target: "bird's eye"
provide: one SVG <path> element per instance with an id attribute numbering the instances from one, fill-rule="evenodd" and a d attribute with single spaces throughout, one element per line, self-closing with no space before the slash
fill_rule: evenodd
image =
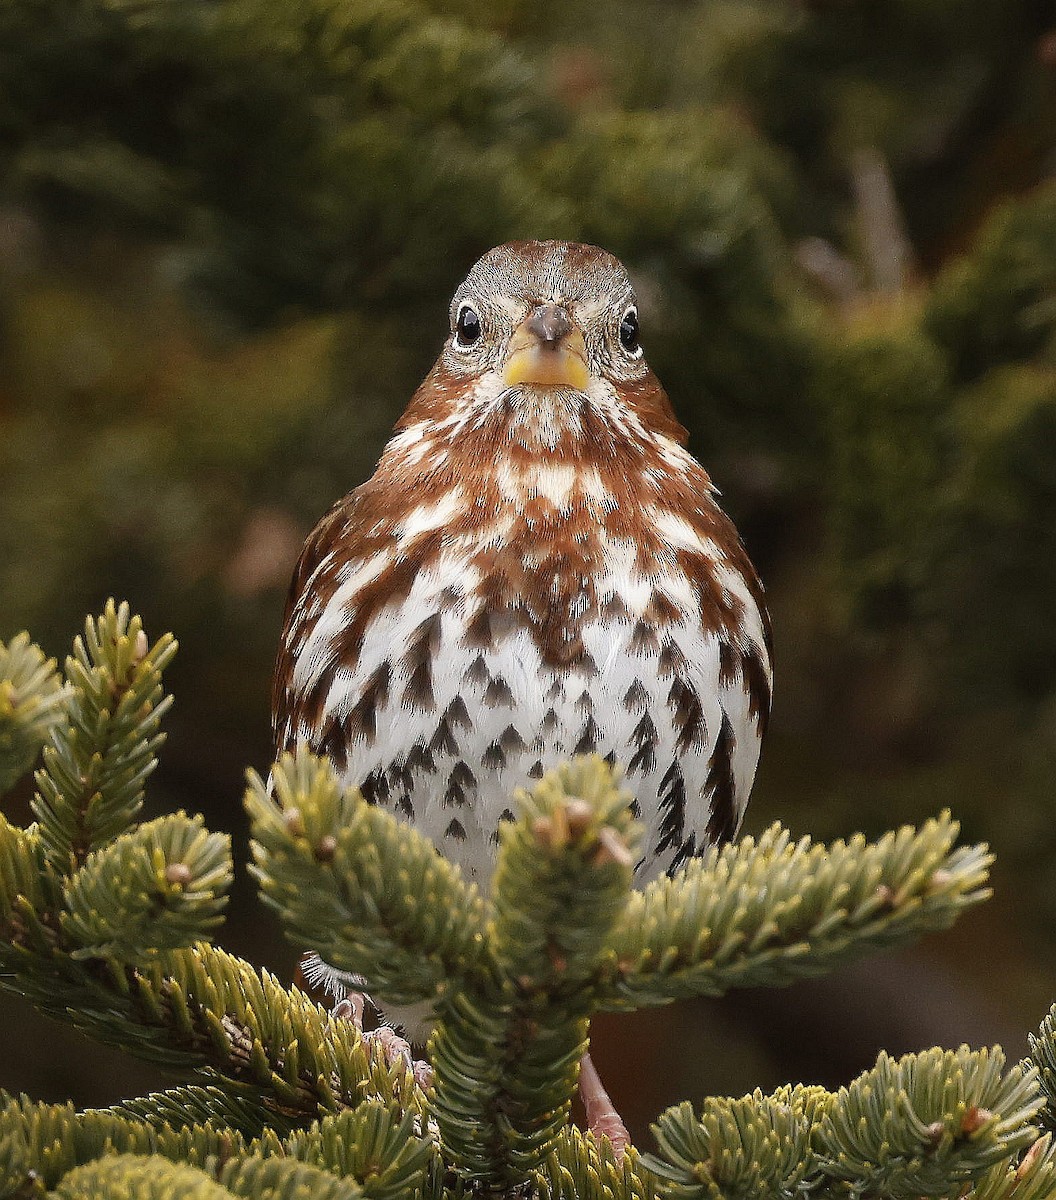
<path id="1" fill-rule="evenodd" d="M 459 308 L 455 325 L 455 345 L 462 350 L 471 347 L 480 340 L 482 333 L 481 321 L 477 311 L 469 303 L 463 303 Z"/>
<path id="2" fill-rule="evenodd" d="M 638 315 L 635 307 L 631 306 L 625 312 L 619 325 L 619 336 L 620 344 L 627 353 L 637 356 L 640 352 Z"/>

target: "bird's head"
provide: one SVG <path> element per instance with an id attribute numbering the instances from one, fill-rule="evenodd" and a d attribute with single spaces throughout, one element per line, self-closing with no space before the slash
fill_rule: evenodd
<path id="1" fill-rule="evenodd" d="M 521 241 L 497 247 L 481 257 L 455 292 L 450 307 L 450 334 L 435 366 L 416 399 L 440 401 L 450 418 L 470 419 L 502 415 L 524 434 L 533 428 L 551 444 L 573 428 L 582 428 L 582 415 L 588 411 L 617 425 L 629 421 L 681 441 L 684 437 L 660 385 L 647 364 L 640 340 L 637 299 L 625 268 L 614 256 L 595 246 L 556 241 Z"/>
<path id="2" fill-rule="evenodd" d="M 592 381 L 631 382 L 642 379 L 648 371 L 639 337 L 637 302 L 627 272 L 617 259 L 598 247 L 553 241 L 513 243 L 495 248 L 478 261 L 455 293 L 451 306 L 451 334 L 444 351 L 444 362 L 452 373 L 469 379 L 491 373 L 507 387 L 563 388 L 586 393 Z"/>

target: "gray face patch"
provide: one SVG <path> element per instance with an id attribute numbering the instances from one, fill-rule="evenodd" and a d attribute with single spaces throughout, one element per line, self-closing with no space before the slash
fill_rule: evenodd
<path id="1" fill-rule="evenodd" d="M 448 343 L 447 363 L 454 372 L 468 376 L 498 367 L 512 332 L 535 306 L 553 303 L 568 311 L 582 331 L 593 374 L 619 380 L 638 379 L 647 371 L 640 346 L 632 354 L 620 347 L 620 323 L 637 301 L 625 268 L 615 257 L 598 247 L 561 241 L 531 241 L 506 244 L 490 251 L 477 262 L 453 296 L 450 313 L 452 336 Z M 479 314 L 484 336 L 472 347 L 461 346 L 455 333 L 458 317 L 468 304 Z"/>

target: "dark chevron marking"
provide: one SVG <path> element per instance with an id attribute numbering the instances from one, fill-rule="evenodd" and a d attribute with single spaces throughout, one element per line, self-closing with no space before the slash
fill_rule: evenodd
<path id="1" fill-rule="evenodd" d="M 647 712 L 641 719 L 632 734 L 631 744 L 636 745 L 637 749 L 628 764 L 628 772 L 639 771 L 643 773 L 648 773 L 654 770 L 656 763 L 656 747 L 659 741 L 659 735 L 651 718 Z"/>
<path id="2" fill-rule="evenodd" d="M 671 638 L 665 638 L 658 662 L 658 673 L 661 678 L 668 678 L 677 673 L 685 674 L 688 667 L 688 663 L 683 653 Z"/>
<path id="3" fill-rule="evenodd" d="M 488 669 L 486 661 L 483 655 L 478 655 L 465 673 L 464 680 L 478 686 L 483 686 L 490 680 L 490 673 Z"/>
<path id="4" fill-rule="evenodd" d="M 391 675 L 391 664 L 386 660 L 378 666 L 367 679 L 356 705 L 351 709 L 344 723 L 344 730 L 349 741 L 364 740 L 369 746 L 375 742 L 377 729 L 377 710 L 385 706 L 388 700 Z"/>
<path id="5" fill-rule="evenodd" d="M 465 805 L 467 798 L 467 792 L 471 793 L 476 786 L 477 782 L 476 778 L 469 766 L 464 761 L 457 762 L 451 772 L 443 800 L 445 807 L 461 807 Z"/>
<path id="6" fill-rule="evenodd" d="M 407 756 L 406 765 L 409 771 L 434 772 L 436 768 L 433 753 L 422 742 L 418 742 L 412 747 Z"/>
<path id="7" fill-rule="evenodd" d="M 490 708 L 501 707 L 512 707 L 514 702 L 513 694 L 506 681 L 500 678 L 492 678 L 484 693 L 484 701 Z"/>
<path id="8" fill-rule="evenodd" d="M 659 792 L 659 811 L 661 816 L 656 847 L 657 854 L 661 854 L 671 848 L 676 848 L 682 844 L 684 837 L 686 810 L 685 785 L 680 765 L 676 759 L 670 766 L 661 781 Z"/>
<path id="9" fill-rule="evenodd" d="M 624 706 L 628 712 L 637 713 L 644 711 L 648 703 L 648 694 L 641 680 L 637 677 L 624 696 L 623 701 Z"/>
<path id="10" fill-rule="evenodd" d="M 682 752 L 692 749 L 700 750 L 706 745 L 707 733 L 701 702 L 694 688 L 683 679 L 676 677 L 671 686 L 668 696 L 668 704 L 674 711 L 673 716 L 674 726 L 680 732 L 675 746 Z"/>
<path id="11" fill-rule="evenodd" d="M 403 694 L 403 703 L 406 708 L 426 712 L 436 707 L 432 683 L 432 665 L 439 649 L 441 617 L 438 612 L 421 622 L 410 638 L 404 660 L 409 670 L 409 678 Z"/>
<path id="12" fill-rule="evenodd" d="M 640 619 L 636 624 L 631 636 L 630 645 L 631 652 L 640 656 L 656 650 L 659 645 L 659 638 L 656 628 Z"/>
<path id="13" fill-rule="evenodd" d="M 707 837 L 711 843 L 720 845 L 732 839 L 738 825 L 735 786 L 732 770 L 734 743 L 734 733 L 728 717 L 724 714 L 703 793 L 710 796 L 711 810 L 706 829 Z"/>
<path id="14" fill-rule="evenodd" d="M 587 721 L 573 751 L 573 755 L 582 755 L 595 753 L 598 747 L 599 735 L 599 728 L 592 715 Z"/>

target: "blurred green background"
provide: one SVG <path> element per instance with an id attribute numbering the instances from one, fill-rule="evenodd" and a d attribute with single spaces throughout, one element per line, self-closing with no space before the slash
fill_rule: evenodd
<path id="1" fill-rule="evenodd" d="M 55 655 L 109 594 L 129 599 L 155 634 L 172 628 L 183 646 L 168 681 L 178 700 L 149 810 L 198 809 L 245 848 L 242 770 L 269 762 L 268 682 L 287 580 L 302 537 L 334 499 L 368 476 L 392 425 L 445 337 L 447 297 L 482 251 L 519 236 L 595 241 L 624 258 L 638 286 L 646 351 L 738 523 L 769 590 L 776 632 L 774 719 L 745 828 L 781 821 L 824 839 L 921 820 L 946 805 L 999 853 L 995 899 L 948 935 L 812 984 L 605 1022 L 598 1031 L 600 1065 L 637 1133 L 671 1101 L 798 1079 L 842 1083 L 887 1050 L 1001 1040 L 1014 1058 L 1056 994 L 1056 8 L 1039 0 L 433 0 L 4 0 L 0 23 L 0 638 L 26 627 Z M 0 1009 L 0 1086 L 96 1104 L 164 1084 L 164 1077 L 38 1020 L 25 1004 L 5 998 Z M 289 979 L 295 958 L 243 879 L 223 941 Z M 28 786 L 9 805 L 24 818 Z"/>

